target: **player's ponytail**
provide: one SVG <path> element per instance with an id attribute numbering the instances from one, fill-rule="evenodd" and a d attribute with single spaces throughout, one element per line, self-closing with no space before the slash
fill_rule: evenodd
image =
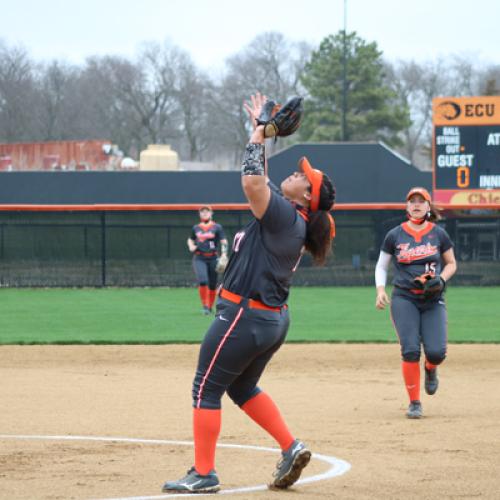
<path id="1" fill-rule="evenodd" d="M 435 222 L 440 220 L 441 218 L 440 212 L 435 205 L 431 202 L 429 202 L 430 208 L 429 213 L 428 211 L 427 219 L 431 222 Z"/>
<path id="2" fill-rule="evenodd" d="M 333 209 L 336 193 L 335 187 L 328 175 L 321 171 L 313 168 L 305 156 L 299 162 L 299 168 L 306 176 L 310 183 L 308 190 L 310 197 L 308 212 L 305 245 L 306 250 L 311 253 L 315 265 L 324 265 L 328 256 L 331 252 L 332 241 L 335 235 L 335 222 L 329 211 Z"/>
<path id="3" fill-rule="evenodd" d="M 323 210 L 309 213 L 306 232 L 305 248 L 311 254 L 315 265 L 324 265 L 328 256 L 330 255 L 332 249 L 331 245 L 333 238 L 332 225 L 333 223 L 327 212 Z"/>

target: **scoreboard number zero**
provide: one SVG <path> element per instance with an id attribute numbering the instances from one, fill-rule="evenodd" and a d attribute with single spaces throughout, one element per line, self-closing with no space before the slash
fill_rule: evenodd
<path id="1" fill-rule="evenodd" d="M 463 166 L 461 166 L 457 168 L 457 187 L 462 188 L 468 188 L 470 185 L 470 172 L 469 167 Z"/>

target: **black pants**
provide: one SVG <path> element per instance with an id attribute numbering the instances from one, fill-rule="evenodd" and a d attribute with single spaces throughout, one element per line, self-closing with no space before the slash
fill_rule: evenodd
<path id="1" fill-rule="evenodd" d="M 218 298 L 216 317 L 206 333 L 200 348 L 198 364 L 192 388 L 193 406 L 197 408 L 214 409 L 221 409 L 221 399 L 225 391 L 237 406 L 241 406 L 260 392 L 257 384 L 268 362 L 284 342 L 289 327 L 289 314 L 286 308 L 276 311 L 253 309 Z"/>
<path id="2" fill-rule="evenodd" d="M 216 269 L 217 257 L 204 257 L 196 254 L 193 258 L 193 267 L 196 277 L 198 284 L 202 286 L 207 284 L 210 290 L 215 290 L 217 286 L 217 276 Z"/>

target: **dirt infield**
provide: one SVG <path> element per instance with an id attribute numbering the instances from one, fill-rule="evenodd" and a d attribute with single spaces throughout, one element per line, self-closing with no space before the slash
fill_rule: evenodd
<path id="1" fill-rule="evenodd" d="M 498 499 L 500 495 L 498 464 L 500 453 L 500 345 L 450 345 L 447 363 L 441 370 L 441 386 L 435 397 L 423 396 L 425 418 L 414 422 L 405 418 L 406 398 L 400 374 L 398 345 L 287 345 L 274 357 L 261 384 L 277 401 L 296 435 L 305 441 L 315 453 L 337 457 L 352 464 L 351 470 L 338 477 L 297 486 L 290 492 L 247 492 L 229 496 L 244 499 L 315 498 L 370 499 Z M 0 346 L 0 435 L 77 436 L 102 436 L 191 441 L 190 386 L 197 355 L 198 346 Z M 0 442 L 0 498 L 9 500 L 118 498 L 161 495 L 160 488 L 165 479 L 177 479 L 193 463 L 191 446 L 103 441 L 24 440 L 1 437 Z M 278 454 L 242 448 L 220 448 L 217 457 L 217 468 L 224 489 L 263 484 L 270 479 Z M 225 398 L 220 443 L 276 447 L 270 438 Z M 329 469 L 325 463 L 313 459 L 303 476 L 315 475 Z"/>

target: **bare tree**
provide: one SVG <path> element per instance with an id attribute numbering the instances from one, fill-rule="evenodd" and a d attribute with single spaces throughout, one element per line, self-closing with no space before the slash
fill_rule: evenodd
<path id="1" fill-rule="evenodd" d="M 246 47 L 240 52 L 235 54 L 226 61 L 226 71 L 218 86 L 218 90 L 214 102 L 214 109 L 219 109 L 216 119 L 222 145 L 226 148 L 234 164 L 239 164 L 241 153 L 248 139 L 248 119 L 242 107 L 242 102 L 257 90 L 279 102 L 284 102 L 293 95 L 302 94 L 303 90 L 300 85 L 300 76 L 311 50 L 306 43 L 290 43 L 281 33 L 271 32 L 259 35 Z"/>
<path id="2" fill-rule="evenodd" d="M 216 161 L 231 166 L 239 165 L 243 149 L 248 139 L 249 122 L 241 104 L 253 93 L 259 91 L 281 103 L 293 95 L 307 96 L 301 84 L 301 77 L 312 53 L 312 47 L 303 42 L 292 42 L 276 31 L 257 35 L 252 42 L 229 58 L 221 75 L 207 75 L 196 66 L 188 54 L 170 43 L 145 43 L 134 60 L 115 56 L 91 57 L 80 68 L 58 60 L 36 65 L 23 47 L 9 47 L 0 41 L 0 141 L 12 142 L 75 139 L 109 139 L 134 156 L 149 143 L 170 143 L 186 159 L 193 161 Z M 411 123 L 401 134 L 404 144 L 399 151 L 420 167 L 429 167 L 432 126 L 432 99 L 437 96 L 484 95 L 500 95 L 500 66 L 478 67 L 475 62 L 463 57 L 451 56 L 446 58 L 418 63 L 414 61 L 399 61 L 393 64 L 386 63 L 387 81 L 396 92 L 400 105 L 410 109 Z M 271 150 L 285 147 L 297 140 L 298 134 L 270 146 Z"/>
<path id="3" fill-rule="evenodd" d="M 34 100 L 34 79 L 33 74 L 34 66 L 25 49 L 21 47 L 8 47 L 0 42 L 0 141 L 12 142 L 28 140 L 33 136 L 32 107 Z"/>
<path id="4" fill-rule="evenodd" d="M 188 56 L 184 55 L 181 59 L 178 69 L 177 98 L 180 110 L 181 120 L 179 132 L 183 138 L 180 145 L 181 148 L 186 147 L 187 151 L 187 158 L 192 161 L 202 161 L 211 141 L 214 137 L 210 130 L 212 125 L 212 111 L 209 105 L 213 95 L 213 86 L 208 76 L 198 70 Z"/>
<path id="5" fill-rule="evenodd" d="M 133 64 L 126 60 L 114 57 L 92 57 L 87 60 L 78 83 L 78 90 L 77 94 L 82 104 L 83 120 L 82 133 L 85 137 L 92 129 L 96 137 L 105 138 L 111 140 L 126 150 L 142 142 L 141 128 L 137 122 L 135 112 L 124 101 L 117 89 L 123 79 L 133 83 L 137 79 L 136 75 L 139 71 Z"/>
<path id="6" fill-rule="evenodd" d="M 479 95 L 500 95 L 500 65 L 493 65 L 486 68 L 481 76 L 481 85 Z"/>
<path id="7" fill-rule="evenodd" d="M 444 95 L 457 96 L 467 96 L 477 95 L 480 91 L 480 85 L 481 72 L 479 66 L 469 59 L 462 56 L 455 55 L 450 57 L 448 63 L 444 64 L 446 73 L 446 82 L 443 89 L 440 89 Z"/>
<path id="8" fill-rule="evenodd" d="M 432 132 L 432 99 L 441 96 L 451 96 L 474 95 L 479 92 L 480 82 L 479 73 L 471 61 L 458 57 L 452 57 L 448 59 L 440 59 L 419 63 L 412 61 L 399 61 L 393 65 L 386 63 L 386 70 L 390 84 L 396 92 L 402 105 L 406 105 L 410 109 L 411 125 L 404 130 L 404 146 L 399 150 L 413 163 L 423 168 L 430 169 Z"/>
<path id="9" fill-rule="evenodd" d="M 185 57 L 184 52 L 174 46 L 167 44 L 161 45 L 154 43 L 147 43 L 139 56 L 138 65 L 141 71 L 142 81 L 142 89 L 128 93 L 127 100 L 136 112 L 146 133 L 150 143 L 167 142 L 171 138 L 178 137 L 178 130 L 180 120 L 179 113 L 179 106 L 177 98 L 178 74 Z"/>
<path id="10" fill-rule="evenodd" d="M 430 125 L 432 109 L 432 98 L 438 95 L 439 91 L 445 84 L 445 79 L 442 68 L 442 62 L 419 64 L 413 61 L 400 61 L 393 66 L 386 64 L 386 70 L 388 81 L 396 92 L 402 105 L 407 106 L 410 111 L 411 125 L 403 131 L 404 139 L 404 145 L 402 151 L 412 163 L 417 164 L 419 159 L 418 155 L 422 146 L 427 140 L 426 132 Z"/>
<path id="11" fill-rule="evenodd" d="M 41 141 L 65 140 L 72 139 L 76 135 L 79 128 L 80 115 L 75 92 L 75 84 L 79 77 L 79 70 L 63 62 L 54 61 L 47 65 L 42 65 L 39 69 L 37 83 L 37 100 L 35 108 L 37 120 L 38 136 Z"/>
<path id="12" fill-rule="evenodd" d="M 85 80 L 84 91 L 94 104 L 93 108 L 96 114 L 96 119 L 106 123 L 105 129 L 110 131 L 112 140 L 116 141 L 127 150 L 132 148 L 138 152 L 148 144 L 163 143 L 178 136 L 179 108 L 177 101 L 177 75 L 181 54 L 175 47 L 161 46 L 154 44 L 145 44 L 135 63 L 121 57 L 106 57 L 89 59 L 83 76 Z"/>

